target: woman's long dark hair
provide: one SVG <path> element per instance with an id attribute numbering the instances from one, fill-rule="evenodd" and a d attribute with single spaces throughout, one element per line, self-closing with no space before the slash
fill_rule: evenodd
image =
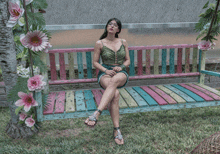
<path id="1" fill-rule="evenodd" d="M 121 31 L 122 25 L 120 20 L 116 18 L 113 18 L 109 19 L 105 27 L 105 31 L 104 32 L 101 36 L 99 40 L 106 38 L 108 33 L 107 28 L 108 24 L 113 20 L 115 20 L 118 26 L 119 32 L 118 31 L 115 35 L 116 38 L 118 38 L 118 35 Z"/>

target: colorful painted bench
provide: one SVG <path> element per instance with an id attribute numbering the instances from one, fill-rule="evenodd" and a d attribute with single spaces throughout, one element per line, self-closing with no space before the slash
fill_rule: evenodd
<path id="1" fill-rule="evenodd" d="M 120 94 L 119 104 L 120 108 L 120 114 L 163 110 L 212 106 L 220 105 L 220 92 L 208 86 L 204 85 L 204 78 L 206 74 L 220 77 L 220 73 L 205 70 L 205 57 L 206 53 L 198 49 L 198 44 L 193 44 L 189 45 L 185 44 L 180 45 L 152 46 L 139 46 L 129 47 L 130 65 L 127 69 L 129 76 L 129 81 L 136 80 L 143 82 L 150 79 L 163 79 L 183 77 L 198 77 L 198 82 L 173 84 L 173 83 L 157 85 L 128 86 L 119 90 Z M 35 98 L 39 104 L 37 108 L 37 120 L 39 121 L 70 118 L 87 117 L 93 113 L 97 108 L 101 100 L 104 90 L 100 88 L 89 89 L 81 89 L 78 87 L 80 89 L 59 91 L 50 91 L 48 95 L 48 100 L 49 105 L 47 110 L 44 110 L 42 106 L 42 93 L 36 91 Z M 49 56 L 50 64 L 51 79 L 49 79 L 49 85 L 79 83 L 89 83 L 97 82 L 98 69 L 96 69 L 96 78 L 92 78 L 92 58 L 91 54 L 94 50 L 94 48 L 73 48 L 71 49 L 53 49 L 48 52 Z M 75 77 L 73 52 L 77 52 L 78 78 Z M 55 53 L 59 53 L 59 68 L 60 78 L 58 81 L 55 62 Z M 64 53 L 67 53 L 68 57 L 69 71 L 69 78 L 67 78 L 65 64 Z M 107 107 L 103 110 L 102 115 L 110 115 Z M 86 68 L 83 67 L 83 54 L 85 54 L 86 64 Z M 137 55 L 137 65 L 135 62 L 134 56 Z M 87 76 L 83 73 L 85 68 L 87 70 Z M 135 64 L 137 69 L 137 74 L 135 71 Z M 144 63 L 142 62 L 143 58 L 146 59 Z M 190 61 L 190 52 L 192 58 Z M 144 74 L 143 71 L 143 67 L 145 67 Z M 161 71 L 159 71 L 160 65 L 161 67 Z M 146 55 L 143 57 L 143 52 Z M 178 57 L 175 60 L 175 55 Z"/>

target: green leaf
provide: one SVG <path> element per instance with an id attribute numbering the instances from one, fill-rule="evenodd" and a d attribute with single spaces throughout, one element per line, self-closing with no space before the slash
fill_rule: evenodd
<path id="1" fill-rule="evenodd" d="M 209 3 L 209 0 L 203 7 L 203 9 L 207 8 Z"/>
<path id="2" fill-rule="evenodd" d="M 17 116 L 19 112 L 23 107 L 23 106 L 19 106 L 15 111 L 15 112 Z"/>
<path id="3" fill-rule="evenodd" d="M 32 3 L 33 8 L 36 9 L 46 9 L 48 5 L 46 1 L 47 0 L 34 0 Z"/>
<path id="4" fill-rule="evenodd" d="M 216 6 L 214 3 L 210 3 L 209 7 L 210 6 L 214 11 Z"/>
<path id="5" fill-rule="evenodd" d="M 20 120 L 20 121 L 17 123 L 22 124 L 25 122 Z"/>

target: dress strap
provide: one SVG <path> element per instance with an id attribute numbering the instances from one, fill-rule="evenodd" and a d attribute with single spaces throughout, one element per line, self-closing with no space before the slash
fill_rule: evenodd
<path id="1" fill-rule="evenodd" d="M 122 44 L 123 46 L 123 40 L 121 38 Z"/>
<path id="2" fill-rule="evenodd" d="M 102 40 L 101 41 L 103 46 L 104 46 Z"/>

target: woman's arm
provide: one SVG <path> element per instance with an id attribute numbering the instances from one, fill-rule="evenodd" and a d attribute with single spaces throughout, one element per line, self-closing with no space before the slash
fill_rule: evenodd
<path id="1" fill-rule="evenodd" d="M 124 43 L 126 53 L 125 60 L 123 64 L 127 67 L 130 65 L 130 59 L 128 47 L 128 44 L 125 39 L 121 39 L 123 40 L 123 45 Z"/>

